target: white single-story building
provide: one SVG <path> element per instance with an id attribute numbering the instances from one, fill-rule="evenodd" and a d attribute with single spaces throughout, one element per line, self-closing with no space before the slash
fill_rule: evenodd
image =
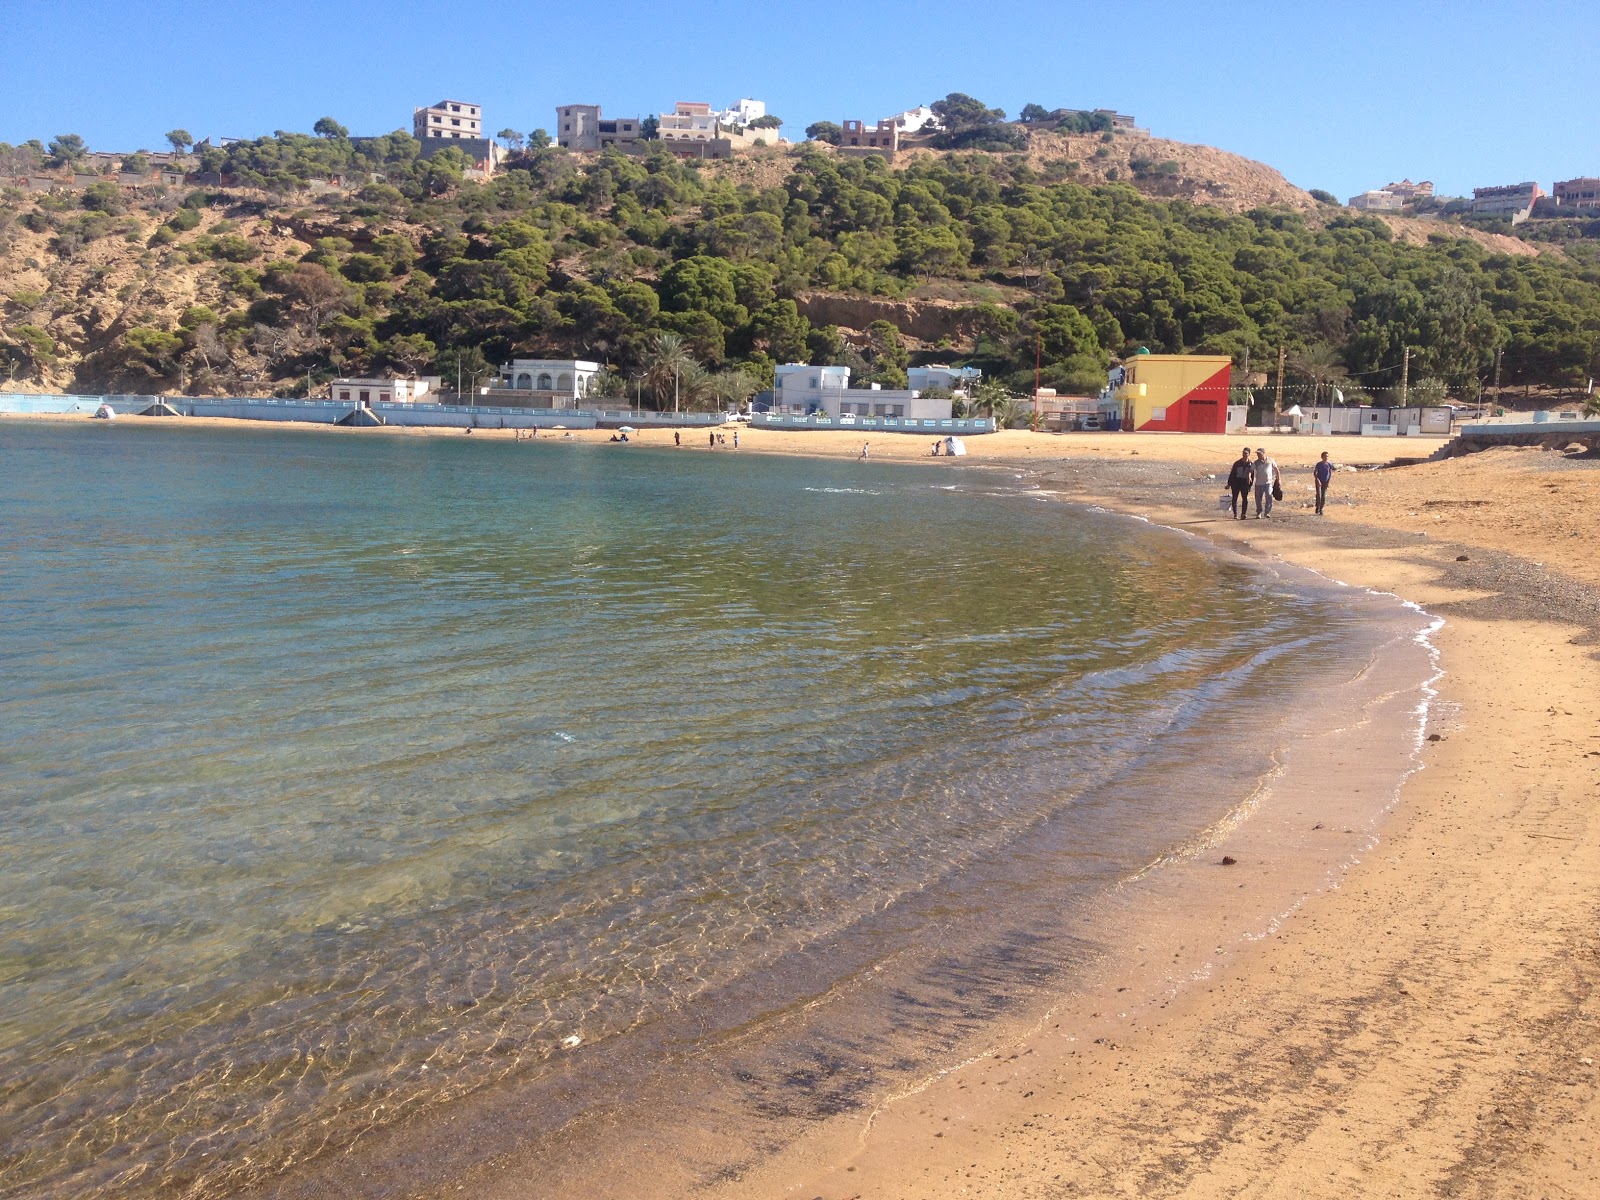
<path id="1" fill-rule="evenodd" d="M 927 366 L 909 368 L 907 372 L 909 388 L 919 391 L 938 388 L 956 392 L 964 392 L 981 379 L 982 371 L 975 367 L 952 367 L 941 364 L 932 364 Z"/>
<path id="2" fill-rule="evenodd" d="M 775 368 L 771 410 L 782 413 L 803 414 L 823 412 L 832 417 L 846 415 L 924 419 L 949 419 L 952 415 L 952 399 L 924 397 L 916 389 L 882 389 L 876 384 L 861 388 L 849 388 L 850 367 L 838 365 L 814 366 L 803 364 L 784 364 Z"/>
<path id="3" fill-rule="evenodd" d="M 416 377 L 350 378 L 336 379 L 329 384 L 328 399 L 362 405 L 377 403 L 414 403 L 437 395 L 441 386 L 441 378 L 437 376 Z"/>

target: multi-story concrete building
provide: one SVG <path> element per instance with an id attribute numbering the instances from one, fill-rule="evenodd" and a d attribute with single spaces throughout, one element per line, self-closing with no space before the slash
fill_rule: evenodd
<path id="1" fill-rule="evenodd" d="M 663 141 L 708 141 L 716 139 L 720 134 L 720 120 L 708 103 L 677 101 L 671 113 L 661 113 L 658 119 L 658 136 Z"/>
<path id="2" fill-rule="evenodd" d="M 502 365 L 495 385 L 484 392 L 485 402 L 491 405 L 558 409 L 583 407 L 592 379 L 603 369 L 600 363 L 582 360 L 550 360 L 517 358 Z"/>
<path id="3" fill-rule="evenodd" d="M 430 106 L 413 110 L 413 133 L 421 144 L 421 156 L 428 159 L 447 146 L 463 151 L 473 163 L 470 170 L 478 179 L 486 179 L 493 175 L 502 158 L 501 147 L 492 139 L 484 136 L 482 110 L 477 104 L 455 100 L 444 100 Z"/>
<path id="4" fill-rule="evenodd" d="M 556 109 L 556 141 L 561 147 L 576 151 L 598 151 L 612 145 L 628 145 L 640 140 L 643 124 L 639 117 L 607 119 L 603 117 L 601 105 L 563 105 Z"/>
<path id="5" fill-rule="evenodd" d="M 482 114 L 478 105 L 462 101 L 444 100 L 432 106 L 414 109 L 413 118 L 413 133 L 419 140 L 436 139 L 483 139 Z"/>
<path id="6" fill-rule="evenodd" d="M 1536 182 L 1524 182 L 1518 184 L 1478 188 L 1474 188 L 1471 212 L 1476 215 L 1510 215 L 1514 225 L 1527 218 L 1535 203 L 1545 194 Z"/>
<path id="7" fill-rule="evenodd" d="M 1600 209 L 1600 178 L 1588 177 L 1581 177 L 1565 181 L 1558 181 L 1553 186 L 1553 195 L 1560 209 L 1585 210 Z"/>
<path id="8" fill-rule="evenodd" d="M 850 368 L 838 365 L 814 366 L 803 364 L 786 364 L 775 367 L 771 406 L 773 411 L 801 415 L 820 412 L 837 419 L 842 416 L 862 416 L 922 419 L 949 419 L 952 414 L 952 400 L 924 397 L 915 389 L 849 388 Z"/>

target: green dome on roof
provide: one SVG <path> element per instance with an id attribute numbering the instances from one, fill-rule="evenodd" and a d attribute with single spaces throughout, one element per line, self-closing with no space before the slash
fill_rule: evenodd
<path id="1" fill-rule="evenodd" d="M 1141 346 L 1136 353 L 1138 355 L 1148 355 L 1151 353 L 1147 347 Z"/>

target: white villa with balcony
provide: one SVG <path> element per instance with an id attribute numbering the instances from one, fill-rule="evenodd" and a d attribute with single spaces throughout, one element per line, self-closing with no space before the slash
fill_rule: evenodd
<path id="1" fill-rule="evenodd" d="M 502 365 L 496 383 L 488 392 L 494 404 L 544 408 L 576 408 L 582 406 L 588 394 L 591 381 L 603 369 L 600 363 L 583 360 L 553 360 L 516 358 Z"/>

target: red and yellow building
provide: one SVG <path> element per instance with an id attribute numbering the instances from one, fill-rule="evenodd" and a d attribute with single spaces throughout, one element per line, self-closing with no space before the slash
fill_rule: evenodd
<path id="1" fill-rule="evenodd" d="M 1126 361 L 1124 381 L 1115 394 L 1122 403 L 1122 429 L 1127 430 L 1225 434 L 1232 364 L 1229 356 L 1139 354 Z"/>

